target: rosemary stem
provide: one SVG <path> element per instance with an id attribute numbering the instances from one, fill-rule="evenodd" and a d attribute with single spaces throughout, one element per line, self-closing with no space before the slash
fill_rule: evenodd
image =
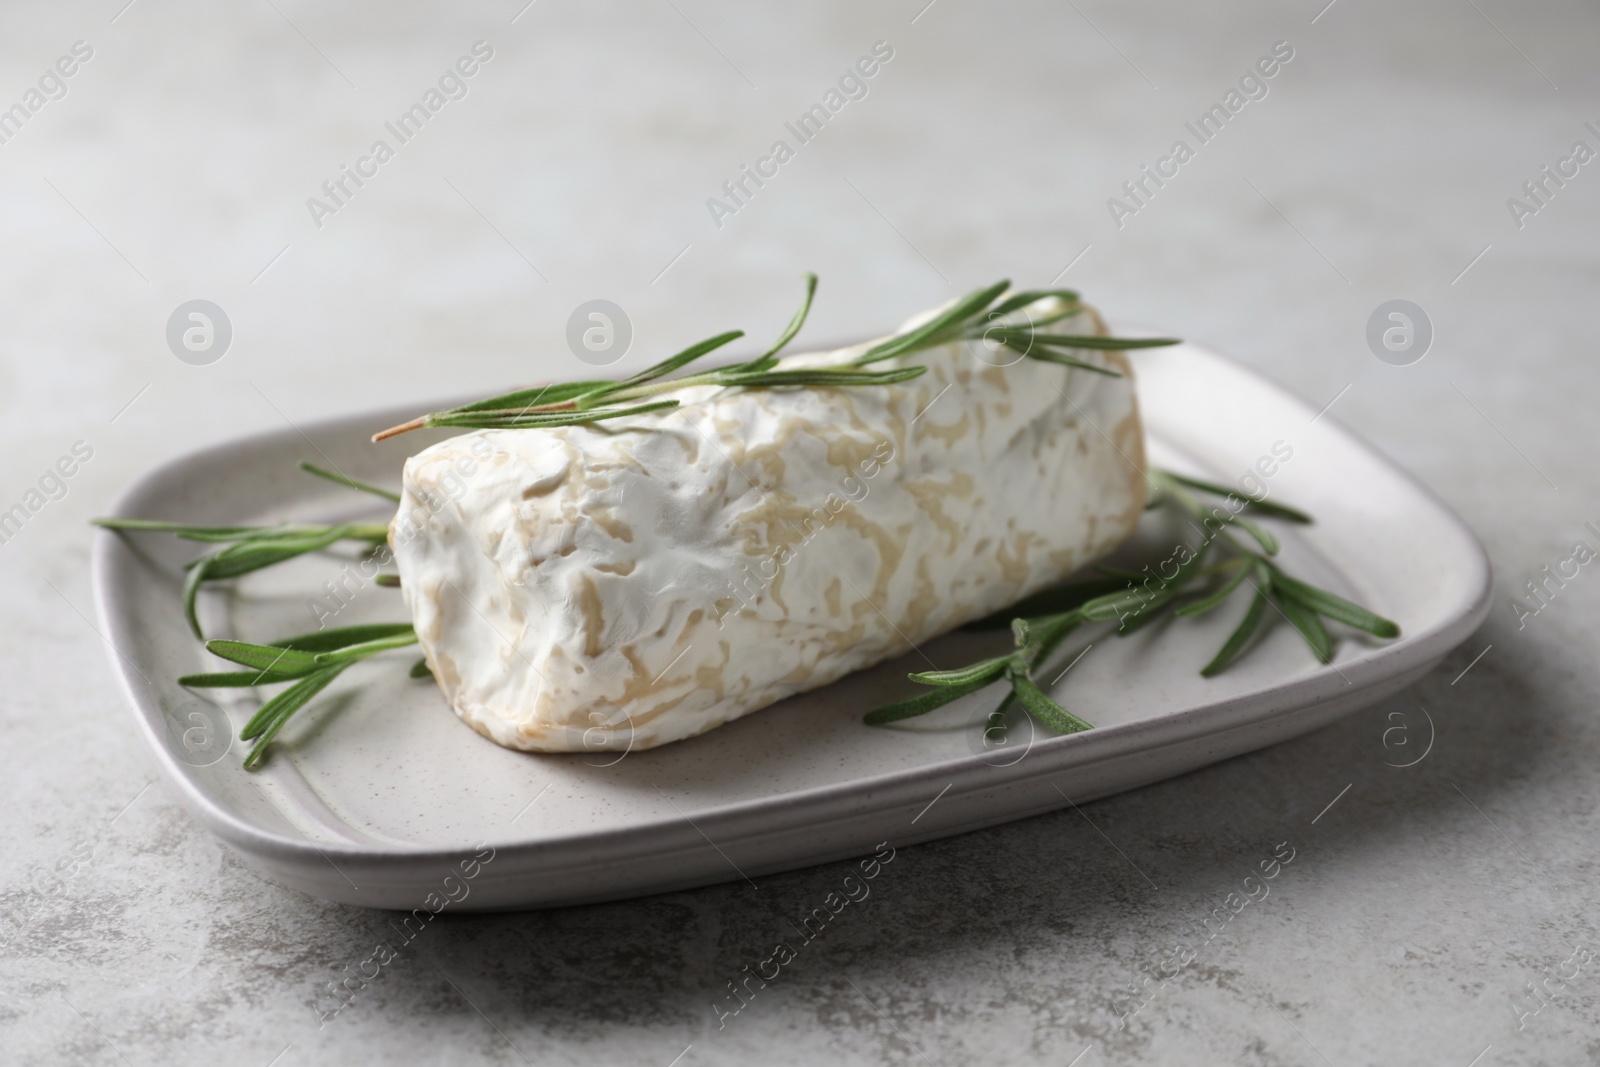
<path id="1" fill-rule="evenodd" d="M 696 386 L 719 384 L 717 378 L 723 373 L 722 369 L 695 373 L 675 379 L 654 381 L 605 394 L 604 400 L 607 404 L 645 398 Z M 573 401 L 568 403 L 575 406 L 578 401 Z"/>
<path id="2" fill-rule="evenodd" d="M 419 429 L 425 428 L 428 424 L 428 416 L 421 416 L 372 435 L 371 441 L 375 443 Z"/>

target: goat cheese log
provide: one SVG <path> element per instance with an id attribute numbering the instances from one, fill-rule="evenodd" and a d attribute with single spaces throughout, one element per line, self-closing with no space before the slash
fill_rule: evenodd
<path id="1" fill-rule="evenodd" d="M 511 749 L 554 752 L 651 747 L 694 735 L 882 660 L 1057 582 L 1130 536 L 1145 502 L 1143 440 L 1130 365 L 1119 352 L 1095 353 L 1119 378 L 1026 358 L 973 341 L 926 349 L 873 367 L 927 366 L 923 377 L 894 386 L 755 390 L 700 386 L 671 393 L 683 406 L 614 422 L 547 429 L 480 430 L 436 444 L 408 461 L 390 539 L 426 662 L 456 713 L 480 733 Z M 786 369 L 845 364 L 865 346 L 785 358 Z M 1060 325 L 1062 332 L 1106 333 L 1097 315 L 1088 309 Z"/>

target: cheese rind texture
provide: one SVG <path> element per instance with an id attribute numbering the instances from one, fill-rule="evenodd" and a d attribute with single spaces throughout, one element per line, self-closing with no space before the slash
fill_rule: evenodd
<path id="1" fill-rule="evenodd" d="M 647 748 L 688 737 L 909 650 L 928 639 L 1048 586 L 1126 539 L 1144 506 L 1143 445 L 1131 369 L 1119 352 L 1090 355 L 1124 375 L 1116 379 L 962 341 L 876 364 L 874 369 L 923 364 L 927 374 L 897 386 L 768 390 L 684 389 L 679 409 L 589 426 L 477 431 L 436 444 L 409 460 L 390 538 L 423 653 L 451 707 L 473 728 L 511 749 L 556 752 Z M 785 358 L 785 368 L 847 363 L 869 346 Z M 1091 311 L 1056 328 L 1063 332 L 1104 332 Z"/>

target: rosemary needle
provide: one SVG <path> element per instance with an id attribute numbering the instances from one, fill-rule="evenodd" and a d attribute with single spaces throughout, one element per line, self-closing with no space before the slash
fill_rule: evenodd
<path id="1" fill-rule="evenodd" d="M 305 461 L 298 463 L 301 470 L 341 485 L 377 496 L 398 504 L 401 499 L 399 494 L 368 483 L 357 480 L 338 472 L 325 469 Z"/>

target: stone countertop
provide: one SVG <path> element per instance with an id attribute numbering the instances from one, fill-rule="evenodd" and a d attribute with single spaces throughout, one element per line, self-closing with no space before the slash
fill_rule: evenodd
<path id="1" fill-rule="evenodd" d="M 0 50 L 0 127 L 1 507 L 41 505 L 1 547 L 5 837 L 0 1059 L 18 1063 L 201 1063 L 991 1064 L 1541 1064 L 1600 1060 L 1596 886 L 1600 581 L 1583 566 L 1533 615 L 1525 585 L 1598 538 L 1592 328 L 1600 170 L 1573 156 L 1575 141 L 1600 149 L 1600 14 L 1579 2 L 1003 3 L 946 0 L 814 5 L 481 3 L 332 9 L 298 0 L 228 5 L 117 0 L 12 10 Z M 1416 473 L 1480 532 L 1497 568 L 1495 607 L 1484 629 L 1413 690 L 1311 736 L 1103 802 L 902 851 L 865 905 L 719 1027 L 724 982 L 765 956 L 784 918 L 810 908 L 839 881 L 843 865 L 622 903 L 527 914 L 445 916 L 332 1019 L 318 1017 L 317 996 L 387 937 L 387 915 L 312 900 L 260 878 L 189 818 L 157 773 L 118 691 L 91 604 L 88 519 L 143 470 L 189 448 L 340 412 L 467 393 L 580 369 L 564 343 L 568 314 L 597 296 L 626 308 L 641 352 L 737 323 L 762 337 L 786 320 L 805 269 L 823 278 L 810 336 L 857 336 L 994 277 L 1079 286 L 1109 313 L 1209 344 L 1288 385 Z M 1296 850 L 1283 875 L 1170 981 L 1144 980 L 1277 842 Z M 1401 367 L 1375 358 L 1364 336 L 1373 310 L 1395 298 L 1421 306 L 1435 335 L 1425 358 Z M 229 350 L 207 366 L 178 360 L 164 336 L 175 307 L 212 300 L 232 323 Z M 786 130 L 880 42 L 890 56 L 804 145 Z M 1187 130 L 1279 43 L 1292 52 L 1204 144 Z M 1436 726 L 1428 758 L 1400 770 L 1384 731 L 1421 704 Z M 722 189 L 782 138 L 794 152 L 734 204 Z M 387 131 L 467 56 L 420 130 Z M 1134 201 L 1122 189 L 1148 165 L 1169 171 Z M 1193 157 L 1162 164 L 1182 138 Z"/>

